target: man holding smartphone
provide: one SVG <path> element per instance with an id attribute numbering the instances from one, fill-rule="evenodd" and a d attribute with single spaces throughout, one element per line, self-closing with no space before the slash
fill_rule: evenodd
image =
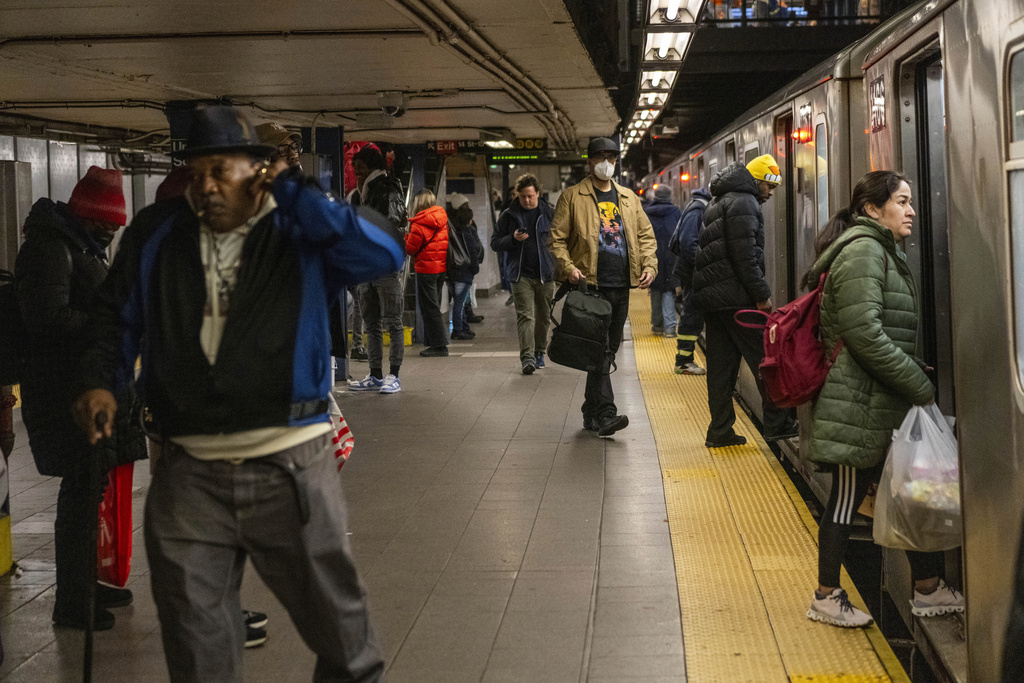
<path id="1" fill-rule="evenodd" d="M 212 106 L 195 110 L 184 154 L 192 175 L 185 197 L 157 203 L 141 211 L 127 229 L 109 275 L 96 296 L 89 344 L 82 363 L 81 394 L 74 406 L 75 419 L 93 443 L 110 434 L 111 419 L 119 409 L 113 391 L 133 375 L 135 358 L 142 357 L 139 391 L 153 419 L 163 452 L 153 472 L 145 514 L 145 543 L 171 681 L 241 681 L 244 631 L 238 594 L 247 557 L 290 614 L 301 636 L 317 656 L 316 680 L 380 680 L 384 669 L 381 650 L 369 622 L 365 594 L 352 560 L 342 491 L 330 445 L 329 393 L 332 385 L 327 307 L 332 296 L 346 287 L 398 270 L 405 250 L 384 219 L 370 211 L 369 221 L 292 169 L 272 177 L 264 161 L 274 150 L 260 142 L 246 116 L 230 107 Z"/>
<path id="2" fill-rule="evenodd" d="M 551 208 L 541 197 L 541 189 L 538 179 L 529 173 L 517 178 L 515 185 L 516 198 L 500 216 L 491 239 L 491 246 L 494 251 L 506 255 L 507 270 L 516 312 L 522 374 L 529 375 L 545 366 L 545 354 L 547 350 L 551 303 L 554 293 L 554 259 L 548 247 L 551 221 Z"/>

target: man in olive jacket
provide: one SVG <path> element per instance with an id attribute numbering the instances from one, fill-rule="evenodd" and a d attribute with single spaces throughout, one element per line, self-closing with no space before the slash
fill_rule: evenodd
<path id="1" fill-rule="evenodd" d="M 656 255 L 657 245 L 653 229 L 636 194 L 610 180 L 619 154 L 619 145 L 607 138 L 595 138 L 588 146 L 588 163 L 591 174 L 576 186 L 566 189 L 560 197 L 552 220 L 549 246 L 556 263 L 556 280 L 577 283 L 584 280 L 612 305 L 612 317 L 609 332 L 609 350 L 613 357 L 621 342 L 624 324 L 628 313 L 629 288 L 648 289 L 658 272 Z M 628 426 L 628 416 L 617 414 L 608 368 L 601 372 L 588 372 L 583 408 L 584 428 L 607 437 Z"/>
<path id="2" fill-rule="evenodd" d="M 764 224 L 760 205 L 769 200 L 782 179 L 776 161 L 769 155 L 762 155 L 745 166 L 735 162 L 712 178 L 710 189 L 713 198 L 706 210 L 693 272 L 693 302 L 704 315 L 706 332 L 708 403 L 712 419 L 707 431 L 705 446 L 712 448 L 746 444 L 746 439 L 733 431 L 735 416 L 732 394 L 738 375 L 741 359 L 745 359 L 753 375 L 758 378 L 758 367 L 764 355 L 761 331 L 738 326 L 733 317 L 737 310 L 755 308 L 767 312 L 772 311 L 771 290 L 765 276 L 764 251 Z M 768 401 L 759 380 L 759 387 L 763 402 L 764 437 L 769 441 L 796 436 L 796 424 L 788 411 L 777 409 Z"/>

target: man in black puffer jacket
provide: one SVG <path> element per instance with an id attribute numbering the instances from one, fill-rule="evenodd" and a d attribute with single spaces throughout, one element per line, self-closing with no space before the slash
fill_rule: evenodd
<path id="1" fill-rule="evenodd" d="M 88 312 L 96 291 L 107 276 L 106 248 L 126 219 L 121 172 L 92 166 L 74 189 L 68 204 L 41 197 L 34 205 L 25 222 L 25 242 L 18 255 L 15 268 L 19 306 L 27 335 L 26 367 L 21 386 L 23 404 L 22 413 L 37 468 L 41 475 L 61 477 L 55 526 L 56 592 L 53 619 L 57 625 L 83 629 L 88 624 L 88 596 L 90 577 L 96 574 L 90 544 L 108 468 L 146 456 L 145 437 L 133 417 L 134 386 L 129 382 L 118 399 L 126 408 L 116 414 L 113 438 L 105 442 L 103 462 L 95 463 L 92 449 L 74 422 L 70 407 L 77 394 L 75 379 L 87 341 Z M 94 624 L 97 631 L 114 627 L 114 615 L 105 608 L 130 604 L 131 591 L 98 586 Z M 90 463 L 102 470 L 100 489 L 90 487 Z"/>
<path id="2" fill-rule="evenodd" d="M 731 164 L 712 179 L 710 188 L 713 199 L 706 209 L 703 228 L 699 237 L 699 249 L 694 259 L 693 302 L 704 315 L 706 328 L 708 401 L 711 421 L 706 438 L 706 446 L 710 448 L 745 444 L 746 440 L 732 429 L 735 421 L 732 393 L 738 375 L 741 358 L 745 359 L 755 378 L 759 376 L 758 367 L 763 357 L 762 332 L 737 325 L 733 317 L 737 310 L 753 308 L 768 312 L 772 311 L 771 290 L 765 278 L 764 251 L 764 225 L 760 205 L 769 200 L 781 181 L 778 165 L 769 154 L 753 159 L 746 167 L 738 163 Z M 775 408 L 765 397 L 763 389 L 760 385 L 764 407 L 763 416 L 765 439 L 770 441 L 796 436 L 796 424 L 789 412 Z"/>

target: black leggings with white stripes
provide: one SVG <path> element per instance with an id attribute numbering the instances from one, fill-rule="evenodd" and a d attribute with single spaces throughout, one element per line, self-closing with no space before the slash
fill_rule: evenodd
<path id="1" fill-rule="evenodd" d="M 871 484 L 878 482 L 884 465 L 884 461 L 874 467 L 862 469 L 839 465 L 835 468 L 830 496 L 820 522 L 819 531 L 819 584 L 828 587 L 838 587 L 840 583 L 840 570 L 851 533 L 853 515 L 862 503 Z M 939 576 L 943 561 L 943 553 L 907 551 L 913 577 L 915 581 Z"/>

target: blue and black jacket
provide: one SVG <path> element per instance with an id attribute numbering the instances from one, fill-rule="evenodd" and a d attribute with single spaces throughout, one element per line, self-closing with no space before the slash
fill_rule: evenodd
<path id="1" fill-rule="evenodd" d="M 500 214 L 490 241 L 492 250 L 499 253 L 506 252 L 506 275 L 511 282 L 518 282 L 522 276 L 521 267 L 525 245 L 531 244 L 537 247 L 541 282 L 553 282 L 555 269 L 553 256 L 548 247 L 552 214 L 550 204 L 540 199 L 538 217 L 535 226 L 526 226 L 525 221 L 525 211 L 517 199 L 513 199 L 509 206 Z M 519 227 L 531 233 L 533 238 L 519 242 L 513 235 Z"/>
<path id="2" fill-rule="evenodd" d="M 199 342 L 207 296 L 200 250 L 200 223 L 184 198 L 155 203 L 139 213 L 125 232 L 108 277 L 98 292 L 88 347 L 81 366 L 81 389 L 102 388 L 113 390 L 132 376 L 136 357 L 143 357 L 138 389 L 164 437 L 235 432 L 275 426 L 298 426 L 328 421 L 327 398 L 332 385 L 328 306 L 343 288 L 397 271 L 405 260 L 402 244 L 384 218 L 370 211 L 365 218 L 300 175 L 285 172 L 275 180 L 272 191 L 278 207 L 253 226 L 244 243 L 237 281 L 215 365 L 209 363 Z"/>

